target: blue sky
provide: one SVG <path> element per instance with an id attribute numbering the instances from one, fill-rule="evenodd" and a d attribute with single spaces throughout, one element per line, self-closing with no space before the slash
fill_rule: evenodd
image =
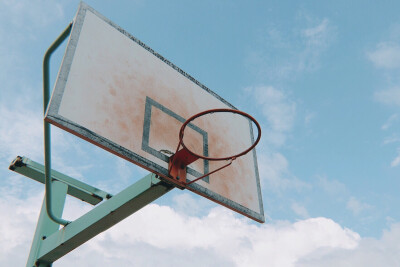
<path id="1" fill-rule="evenodd" d="M 87 266 L 91 263 L 118 263 L 121 267 L 135 264 L 186 265 L 190 262 L 200 266 L 341 266 L 400 266 L 400 213 L 398 209 L 400 202 L 400 34 L 399 3 L 391 0 L 377 3 L 364 1 L 333 1 L 329 3 L 281 1 L 137 1 L 87 1 L 91 6 L 239 108 L 254 115 L 263 127 L 262 142 L 257 148 L 266 220 L 263 226 L 188 192 L 175 190 L 107 232 L 99 236 L 60 260 L 57 266 Z M 42 96 L 42 59 L 45 51 L 74 17 L 80 1 L 9 1 L 0 2 L 0 211 L 7 216 L 0 224 L 1 239 L 0 265 L 11 265 L 11 259 L 18 260 L 18 266 L 25 264 L 44 192 L 43 185 L 9 171 L 7 166 L 19 154 L 43 163 Z M 59 129 L 52 127 L 53 168 L 111 192 L 116 193 L 148 173 Z M 64 218 L 76 218 L 91 208 L 78 201 L 68 198 Z M 63 54 L 63 47 L 52 58 L 52 78 L 53 82 Z M 186 246 L 185 254 L 173 248 Z M 191 261 L 194 256 L 201 258 L 196 264 Z"/>

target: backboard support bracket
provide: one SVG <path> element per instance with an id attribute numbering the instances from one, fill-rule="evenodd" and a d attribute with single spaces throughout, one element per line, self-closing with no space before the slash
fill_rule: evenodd
<path id="1" fill-rule="evenodd" d="M 172 177 L 177 184 L 182 186 L 185 187 L 187 182 L 187 166 L 192 163 L 199 159 L 198 157 L 189 152 L 186 148 L 183 148 L 169 158 L 169 163 L 168 167 L 170 176 Z"/>

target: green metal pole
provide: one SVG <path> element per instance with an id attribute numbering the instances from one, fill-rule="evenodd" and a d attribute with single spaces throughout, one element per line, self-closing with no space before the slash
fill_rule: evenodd
<path id="1" fill-rule="evenodd" d="M 50 124 L 44 120 L 44 143 L 45 177 L 45 191 L 46 205 L 47 213 L 50 219 L 59 224 L 66 225 L 70 222 L 60 218 L 59 218 L 53 213 L 52 208 L 51 171 L 51 139 Z M 43 64 L 43 93 L 44 115 L 46 112 L 50 97 L 49 80 L 49 70 L 50 58 L 52 54 L 59 46 L 69 35 L 72 27 L 72 22 L 48 49 L 45 54 Z"/>
<path id="2" fill-rule="evenodd" d="M 31 248 L 26 267 L 45 266 L 47 267 L 52 265 L 51 263 L 38 261 L 38 255 L 42 242 L 49 236 L 50 236 L 59 230 L 59 224 L 52 221 L 47 215 L 46 206 L 46 202 L 43 198 L 43 202 L 37 225 Z M 58 181 L 54 181 L 52 184 L 54 192 L 53 198 L 54 204 L 54 212 L 60 217 L 63 211 L 68 188 L 68 185 Z"/>

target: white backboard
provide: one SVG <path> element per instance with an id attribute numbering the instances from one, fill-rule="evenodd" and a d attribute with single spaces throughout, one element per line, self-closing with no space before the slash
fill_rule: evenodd
<path id="1" fill-rule="evenodd" d="M 175 151 L 178 141 L 178 132 L 184 121 L 193 115 L 209 109 L 234 107 L 222 98 L 134 37 L 82 2 L 73 24 L 72 31 L 46 116 L 47 121 L 98 146 L 114 154 L 157 174 L 162 178 L 168 180 L 168 151 Z M 260 222 L 265 222 L 257 163 L 256 150 L 252 151 L 237 159 L 229 167 L 187 186 L 190 190 Z M 216 156 L 235 154 L 254 143 L 252 124 L 242 117 L 226 114 L 221 116 L 200 118 L 188 126 L 185 135 L 185 143 L 189 148 L 205 155 Z M 220 166 L 220 162 L 199 160 L 188 166 L 188 181 L 192 180 Z"/>

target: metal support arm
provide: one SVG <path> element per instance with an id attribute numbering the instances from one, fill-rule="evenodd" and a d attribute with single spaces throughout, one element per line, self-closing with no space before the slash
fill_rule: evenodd
<path id="1" fill-rule="evenodd" d="M 157 178 L 155 174 L 149 174 L 143 178 L 119 193 L 115 195 L 110 199 L 98 205 L 90 211 L 59 230 L 42 241 L 38 254 L 38 260 L 44 262 L 52 263 L 95 236 L 111 227 L 158 198 L 171 190 L 174 186 L 166 183 Z"/>
<path id="2" fill-rule="evenodd" d="M 68 186 L 68 194 L 92 205 L 96 205 L 102 201 L 111 198 L 113 195 L 102 190 L 75 179 L 52 169 L 51 174 L 52 182 L 57 181 L 61 182 Z M 13 171 L 26 176 L 38 182 L 45 183 L 45 170 L 44 166 L 28 158 L 24 157 L 17 156 L 13 161 L 9 167 L 9 169 Z"/>

